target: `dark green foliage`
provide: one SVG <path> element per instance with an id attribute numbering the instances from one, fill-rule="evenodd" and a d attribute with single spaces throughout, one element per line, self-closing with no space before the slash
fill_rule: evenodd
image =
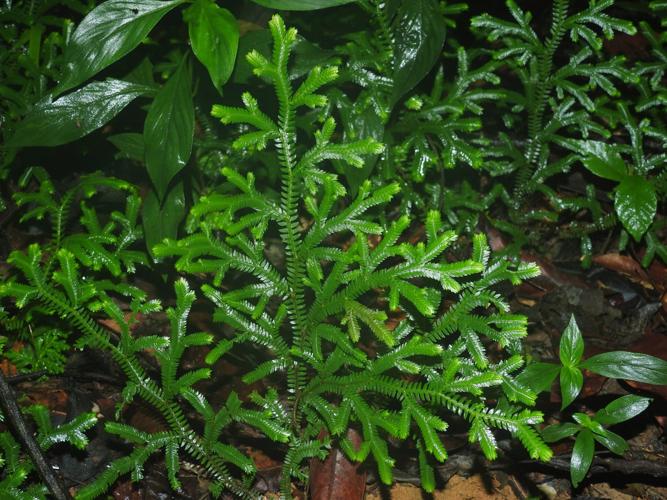
<path id="1" fill-rule="evenodd" d="M 184 280 L 175 283 L 176 307 L 166 310 L 171 322 L 171 337 L 145 336 L 134 338 L 130 331 L 138 315 L 161 310 L 159 302 L 147 299 L 145 292 L 127 282 L 127 273 L 133 272 L 137 263 L 146 263 L 145 253 L 129 248 L 142 234 L 136 225 L 140 199 L 128 183 L 96 175 L 82 179 L 62 197 L 57 196 L 47 176 L 37 169 L 38 191 L 16 194 L 17 203 L 28 207 L 22 219 L 28 220 L 50 215 L 55 232 L 50 245 L 31 244 L 26 252 L 14 251 L 8 261 L 19 273 L 0 287 L 0 297 L 11 297 L 29 321 L 61 321 L 71 333 L 78 335 L 77 346 L 98 348 L 109 352 L 127 376 L 123 404 L 127 405 L 139 396 L 161 414 L 169 430 L 152 434 L 139 431 L 125 424 L 113 422 L 107 423 L 107 431 L 136 444 L 130 456 L 115 461 L 92 483 L 79 491 L 78 498 L 95 498 L 104 492 L 120 475 L 131 472 L 134 480 L 141 479 L 143 463 L 153 454 L 161 451 L 165 454 L 171 485 L 178 490 L 179 453 L 201 463 L 211 477 L 213 490 L 228 489 L 244 497 L 254 469 L 253 463 L 219 440 L 221 432 L 234 421 L 258 427 L 271 439 L 286 440 L 286 432 L 273 419 L 268 410 L 245 410 L 234 393 L 230 395 L 225 406 L 215 412 L 193 385 L 210 376 L 210 369 L 201 369 L 184 373 L 178 369 L 181 358 L 186 348 L 209 344 L 213 337 L 204 333 L 186 333 L 187 317 L 195 295 Z M 107 188 L 128 190 L 126 212 L 112 212 L 108 222 L 99 221 L 97 212 L 87 206 L 87 198 Z M 69 208 L 79 194 L 82 194 L 80 223 L 85 232 L 66 234 Z M 158 382 L 149 377 L 137 354 L 147 350 L 153 351 L 160 366 L 161 377 Z M 181 396 L 197 411 L 206 425 L 201 437 L 191 428 L 180 402 Z M 119 339 L 103 328 L 94 318 L 99 315 L 113 321 L 120 330 Z M 246 479 L 237 479 L 228 469 L 227 462 L 239 468 Z M 129 315 L 118 304 L 119 297 L 129 301 Z"/>
<path id="2" fill-rule="evenodd" d="M 584 342 L 573 315 L 561 337 L 559 352 L 561 364 L 541 363 L 533 363 L 519 376 L 519 380 L 527 385 L 537 393 L 549 390 L 558 373 L 560 373 L 560 390 L 562 398 L 562 411 L 571 404 L 583 387 L 583 376 L 582 372 L 584 368 L 607 377 L 638 381 L 650 384 L 667 385 L 667 361 L 646 354 L 618 351 L 614 351 L 596 355 L 582 362 Z M 571 456 L 570 473 L 572 484 L 576 487 L 581 483 L 587 474 L 593 460 L 596 441 L 617 455 L 622 455 L 628 450 L 628 444 L 622 437 L 606 428 L 630 419 L 642 412 L 649 406 L 652 399 L 630 394 L 618 398 L 593 415 L 579 412 L 573 413 L 572 418 L 577 423 L 567 422 L 550 425 L 544 428 L 541 433 L 546 442 L 553 442 L 576 436 Z"/>
<path id="3" fill-rule="evenodd" d="M 3 478 L 0 482 L 0 494 L 1 498 L 23 499 L 30 500 L 47 498 L 47 488 L 34 480 L 34 467 L 30 460 L 23 455 L 21 448 L 10 432 L 0 432 L 0 455 L 2 459 Z M 52 425 L 48 410 L 40 405 L 35 405 L 28 408 L 28 413 L 32 416 L 37 428 L 37 442 L 42 450 L 46 451 L 55 444 L 67 442 L 82 450 L 87 446 L 88 442 L 85 432 L 95 425 L 97 420 L 94 414 L 88 413 L 82 413 L 69 422 L 56 426 Z"/>
<path id="4" fill-rule="evenodd" d="M 534 408 L 538 395 L 559 378 L 563 412 L 579 397 L 585 368 L 601 375 L 657 384 L 667 383 L 667 363 L 654 357 L 621 351 L 583 358 L 583 339 L 573 320 L 562 336 L 559 363 L 523 363 L 527 319 L 510 313 L 505 288 L 537 275 L 537 267 L 512 261 L 521 247 L 538 247 L 553 237 L 579 239 L 584 266 L 589 264 L 602 231 L 619 251 L 640 250 L 645 267 L 657 256 L 667 262 L 665 239 L 665 65 L 664 2 L 649 3 L 656 17 L 633 24 L 608 0 L 584 4 L 555 0 L 536 18 L 513 0 L 494 18 L 483 7 L 435 0 L 253 0 L 263 7 L 300 11 L 333 8 L 319 13 L 292 12 L 289 19 L 315 35 L 310 43 L 274 15 L 266 31 L 253 24 L 270 18 L 267 10 L 238 2 L 226 9 L 212 1 L 107 0 L 66 6 L 84 18 L 76 28 L 67 18 L 46 19 L 51 3 L 16 2 L 0 9 L 0 41 L 10 49 L 0 55 L 0 107 L 3 141 L 0 181 L 10 177 L 10 164 L 19 148 L 57 146 L 76 140 L 96 148 L 92 134 L 103 134 L 118 150 L 116 162 L 104 161 L 103 169 L 142 167 L 138 185 L 102 174 L 80 175 L 62 191 L 42 167 L 33 167 L 7 188 L 36 240 L 11 253 L 0 289 L 0 348 L 20 372 L 62 373 L 71 348 L 97 348 L 111 355 L 126 377 L 115 421 L 107 420 L 105 430 L 131 445 L 128 452 L 77 493 L 82 498 L 100 497 L 124 474 L 139 482 L 150 459 L 165 462 L 170 487 L 179 491 L 181 464 L 193 462 L 210 483 L 211 495 L 253 496 L 254 463 L 227 438 L 249 427 L 269 439 L 282 455 L 281 493 L 289 498 L 293 485 L 308 483 L 307 461 L 339 447 L 353 461 L 373 460 L 383 483 L 392 483 L 396 443 L 408 443 L 415 451 L 424 490 L 435 490 L 435 463 L 448 459 L 442 436 L 450 425 L 465 423 L 470 442 L 491 459 L 498 457 L 497 433 L 514 435 L 533 459 L 550 460 L 549 442 L 575 436 L 571 478 L 576 486 L 586 477 L 597 442 L 620 455 L 628 444 L 607 428 L 645 410 L 648 399 L 626 395 L 591 416 L 577 411 L 571 421 L 537 431 L 543 415 Z M 0 496 L 44 498 L 46 488 L 33 484 L 32 467 L 6 432 L 0 435 L 6 470 Z M 238 364 L 239 352 L 251 357 L 241 381 L 260 388 L 245 398 L 233 391 L 222 402 L 203 392 L 214 365 L 224 356 Z M 170 331 L 136 335 L 139 318 L 163 309 L 134 279 L 138 267 L 149 267 L 176 298 L 166 310 Z M 31 409 L 43 448 L 64 440 L 83 448 L 92 417 L 83 415 L 59 428 L 51 428 L 46 409 Z M 218 334 L 190 331 L 187 318 L 195 299 L 192 282 L 213 306 L 213 319 L 225 326 Z M 138 398 L 153 408 L 164 424 L 156 433 L 137 429 L 123 421 L 124 410 Z M 650 54 L 631 61 L 609 52 L 606 39 L 642 32 Z M 512 237 L 503 256 L 491 257 L 485 236 L 474 233 L 491 225 Z M 183 369 L 184 354 L 194 347 L 206 349 L 206 365 Z M 351 427 L 363 437 L 358 448 L 345 436 Z M 260 13 L 242 25 L 236 16 Z M 145 113 L 124 122 L 143 104 Z"/>
<path id="5" fill-rule="evenodd" d="M 622 437 L 606 428 L 613 425 L 630 419 L 645 410 L 652 401 L 648 398 L 632 395 L 626 395 L 615 400 L 592 416 L 582 413 L 574 413 L 573 418 L 577 424 L 569 423 L 557 424 L 546 427 L 542 432 L 544 439 L 548 442 L 558 441 L 576 435 L 575 441 L 572 453 L 570 474 L 572 483 L 575 487 L 579 485 L 585 477 L 593 460 L 595 443 L 596 441 L 617 455 L 622 455 L 628 450 L 628 444 Z"/>
<path id="6" fill-rule="evenodd" d="M 235 140 L 235 147 L 263 150 L 271 140 L 276 144 L 275 166 L 282 172 L 279 195 L 258 191 L 252 174 L 243 176 L 228 167 L 222 172 L 236 189 L 232 194 L 213 192 L 199 199 L 188 218 L 188 237 L 178 241 L 168 240 L 153 249 L 158 258 L 175 257 L 178 271 L 210 274 L 213 281 L 201 289 L 217 308 L 213 318 L 231 325 L 237 333 L 221 341 L 206 361 L 213 362 L 235 345 L 255 344 L 267 359 L 244 376 L 245 382 L 279 380 L 289 397 L 279 414 L 288 415 L 291 432 L 283 469 L 282 494 L 290 495 L 290 477 L 304 479 L 299 467 L 306 458 L 321 455 L 329 442 L 313 441 L 324 428 L 352 459 L 361 461 L 372 455 L 383 483 L 392 483 L 392 460 L 387 439 L 413 437 L 430 458 L 422 457 L 423 475 L 432 475 L 430 460 L 445 461 L 447 454 L 439 434 L 448 427 L 443 415 L 455 413 L 470 421 L 470 442 L 477 442 L 489 459 L 497 456 L 492 428 L 510 431 L 520 439 L 533 458 L 547 459 L 552 455 L 531 426 L 541 420 L 541 414 L 525 407 L 535 402 L 533 393 L 513 378 L 523 364 L 519 341 L 526 333 L 525 318 L 509 314 L 506 302 L 491 287 L 504 279 L 516 284 L 536 274 L 535 266 L 512 266 L 506 261 L 490 261 L 484 236 L 475 236 L 471 259 L 455 262 L 444 260 L 443 253 L 456 238 L 452 231 L 443 231 L 438 212 L 430 212 L 425 222 L 426 241 L 413 245 L 403 242 L 411 221 L 405 216 L 383 227 L 368 217 L 370 209 L 388 203 L 400 189 L 393 183 L 371 190 L 370 182 L 361 183 L 355 196 L 346 199 L 346 191 L 336 175 L 325 170 L 323 161 L 333 159 L 361 168 L 363 155 L 379 154 L 383 147 L 371 138 L 334 143 L 335 121 L 320 114 L 321 127 L 314 135 L 314 143 L 305 148 L 294 125 L 300 107 L 323 107 L 328 100 L 316 91 L 337 77 L 336 67 L 315 67 L 295 89 L 289 80 L 287 66 L 296 35 L 277 15 L 269 22 L 274 45 L 270 60 L 253 51 L 247 57 L 256 74 L 273 84 L 279 105 L 276 120 L 263 112 L 251 94 L 243 94 L 244 108 L 215 105 L 212 112 L 226 124 L 247 123 L 253 127 Z M 277 229 L 285 256 L 284 266 L 272 263 L 265 255 L 264 235 Z M 364 440 L 358 451 L 343 437 L 349 426 L 359 427 Z M 492 345 L 507 349 L 509 356 L 503 359 L 490 358 L 486 352 Z M 484 394 L 504 395 L 511 403 L 488 406 Z M 389 312 L 406 316 L 392 327 L 387 323 Z M 227 279 L 238 282 L 240 273 L 248 278 L 246 285 L 229 287 Z M 457 300 L 453 306 L 443 308 L 443 297 Z"/>

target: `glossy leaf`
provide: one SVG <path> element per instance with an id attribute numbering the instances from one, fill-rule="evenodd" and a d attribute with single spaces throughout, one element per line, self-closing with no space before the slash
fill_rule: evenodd
<path id="1" fill-rule="evenodd" d="M 579 368 L 567 366 L 562 366 L 560 373 L 560 384 L 562 401 L 561 405 L 561 409 L 566 408 L 579 394 L 583 385 L 583 374 Z"/>
<path id="2" fill-rule="evenodd" d="M 191 93 L 189 73 L 184 60 L 162 89 L 157 94 L 148 112 L 144 127 L 145 155 L 146 167 L 160 200 L 163 198 L 172 179 L 186 165 L 191 153 L 194 129 L 194 111 Z"/>
<path id="3" fill-rule="evenodd" d="M 548 443 L 559 441 L 566 438 L 574 435 L 580 430 L 580 426 L 573 423 L 564 423 L 562 424 L 557 424 L 548 426 L 544 428 L 541 432 L 543 439 Z"/>
<path id="4" fill-rule="evenodd" d="M 582 141 L 582 153 L 587 156 L 581 161 L 587 169 L 596 175 L 603 178 L 620 182 L 627 176 L 627 168 L 623 160 L 614 146 L 600 141 Z"/>
<path id="5" fill-rule="evenodd" d="M 592 433 L 595 440 L 617 455 L 622 455 L 626 452 L 628 448 L 628 444 L 624 438 L 613 432 L 606 430 L 602 433 Z"/>
<path id="6" fill-rule="evenodd" d="M 643 235 L 649 228 L 655 216 L 657 207 L 657 198 L 654 186 L 647 180 L 639 176 L 629 176 L 624 179 L 617 188 L 615 198 L 615 209 L 617 214 L 623 225 L 636 241 L 639 241 Z"/>
<path id="7" fill-rule="evenodd" d="M 114 79 L 109 79 L 101 82 L 94 82 L 76 91 L 66 95 L 54 101 L 38 104 L 17 127 L 14 134 L 6 145 L 10 147 L 43 146 L 55 146 L 65 144 L 80 138 L 105 125 L 132 101 L 142 95 L 152 94 L 153 90 L 146 86 Z"/>
<path id="8" fill-rule="evenodd" d="M 394 70 L 393 75 L 394 85 L 392 100 L 395 103 L 425 77 L 432 68 L 438 59 L 445 41 L 446 28 L 437 0 L 411 0 L 403 2 L 398 10 L 393 22 L 394 42 Z"/>
<path id="9" fill-rule="evenodd" d="M 593 459 L 594 453 L 594 440 L 592 432 L 588 429 L 584 429 L 579 434 L 576 439 L 571 458 L 570 469 L 571 480 L 574 487 L 578 486 L 585 477 L 589 469 Z"/>
<path id="10" fill-rule="evenodd" d="M 252 51 L 256 51 L 266 57 L 270 57 L 271 49 L 271 35 L 268 29 L 262 29 L 260 30 L 250 31 L 242 35 L 239 40 L 238 51 L 239 57 L 236 58 L 235 65 L 231 78 L 232 82 L 238 84 L 246 84 L 254 78 L 253 68 L 246 58 L 247 54 Z"/>
<path id="11" fill-rule="evenodd" d="M 189 28 L 189 36 L 193 51 L 198 60 L 206 67 L 216 89 L 220 92 L 223 84 L 229 79 L 234 68 L 239 42 L 239 30 L 237 21 L 231 12 L 218 6 L 211 0 L 197 0 L 184 13 L 184 18 Z"/>
<path id="12" fill-rule="evenodd" d="M 335 103 L 341 116 L 344 129 L 344 138 L 348 140 L 356 140 L 368 138 L 372 138 L 379 141 L 383 141 L 384 125 L 380 116 L 375 110 L 369 107 L 363 108 L 344 96 L 336 96 Z M 335 168 L 345 176 L 349 185 L 351 194 L 354 196 L 363 182 L 369 178 L 377 163 L 378 156 L 368 156 L 365 159 L 364 165 L 360 168 L 353 166 L 346 162 L 340 161 L 334 161 Z"/>
<path id="13" fill-rule="evenodd" d="M 572 315 L 568 324 L 561 336 L 559 348 L 559 354 L 562 365 L 568 367 L 576 367 L 582 357 L 584 349 L 584 343 L 581 333 L 574 317 L 574 315 Z"/>
<path id="14" fill-rule="evenodd" d="M 265 7 L 274 9 L 302 11 L 315 10 L 337 6 L 353 2 L 355 0 L 251 0 L 254 2 Z"/>
<path id="15" fill-rule="evenodd" d="M 139 133 L 122 133 L 110 136 L 106 139 L 110 142 L 118 149 L 121 154 L 133 160 L 144 163 L 145 149 L 143 135 Z"/>
<path id="16" fill-rule="evenodd" d="M 153 255 L 153 247 L 167 238 L 174 239 L 177 237 L 178 227 L 185 215 L 185 198 L 182 182 L 177 182 L 169 191 L 162 204 L 153 190 L 147 195 L 142 208 L 142 218 L 144 230 L 144 236 L 148 250 Z"/>
<path id="17" fill-rule="evenodd" d="M 138 46 L 163 16 L 184 0 L 161 1 L 157 0 L 107 0 L 92 10 L 76 28 L 67 46 L 64 56 L 67 74 L 57 89 L 61 92 L 78 85 L 121 58 Z"/>
<path id="18" fill-rule="evenodd" d="M 622 351 L 614 351 L 596 355 L 584 361 L 579 366 L 606 377 L 641 382 L 650 384 L 667 385 L 667 361 L 650 355 L 632 352 Z"/>
<path id="19" fill-rule="evenodd" d="M 554 381 L 559 374 L 560 370 L 559 364 L 538 362 L 529 364 L 523 372 L 517 377 L 517 381 L 539 394 L 550 389 Z"/>
<path id="20" fill-rule="evenodd" d="M 644 411 L 649 405 L 652 399 L 635 395 L 625 395 L 617 399 L 610 403 L 604 408 L 596 413 L 593 419 L 605 426 L 610 426 L 630 419 Z"/>

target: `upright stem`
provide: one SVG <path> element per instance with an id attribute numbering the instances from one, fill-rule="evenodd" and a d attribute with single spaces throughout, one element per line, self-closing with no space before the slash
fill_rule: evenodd
<path id="1" fill-rule="evenodd" d="M 226 467 L 220 458 L 210 451 L 190 426 L 179 404 L 171 398 L 167 398 L 162 391 L 151 378 L 147 376 L 132 352 L 126 352 L 122 342 L 117 346 L 110 341 L 109 336 L 99 329 L 92 319 L 50 291 L 48 287 L 39 276 L 33 275 L 33 283 L 38 287 L 40 296 L 43 302 L 57 310 L 63 317 L 68 319 L 85 335 L 89 338 L 99 347 L 110 352 L 113 358 L 121 367 L 130 381 L 136 384 L 140 396 L 162 414 L 171 429 L 182 441 L 182 446 L 202 463 L 214 479 L 222 483 L 240 496 L 246 496 L 244 487 L 230 475 Z"/>
<path id="2" fill-rule="evenodd" d="M 514 192 L 515 208 L 518 209 L 525 195 L 529 193 L 527 186 L 533 175 L 543 147 L 543 141 L 540 136 L 543 126 L 543 120 L 548 98 L 553 86 L 551 75 L 553 67 L 553 57 L 566 31 L 564 26 L 569 0 L 556 0 L 554 7 L 550 37 L 538 55 L 537 72 L 532 75 L 531 83 L 528 89 L 528 106 L 529 110 L 528 123 L 528 135 L 529 139 L 525 157 L 525 164 L 521 166 L 518 172 Z"/>
<path id="3" fill-rule="evenodd" d="M 300 255 L 302 243 L 299 228 L 298 205 L 300 192 L 297 179 L 295 175 L 296 157 L 295 151 L 296 137 L 294 121 L 294 110 L 291 103 L 291 88 L 287 77 L 287 67 L 288 51 L 284 46 L 278 54 L 277 66 L 279 75 L 276 79 L 276 89 L 279 105 L 279 131 L 276 145 L 282 169 L 281 202 L 282 221 L 280 229 L 282 240 L 285 245 L 288 289 L 289 315 L 293 330 L 292 344 L 299 351 L 303 350 L 306 333 L 306 309 L 304 299 L 304 285 L 302 279 L 305 272 L 305 265 Z M 294 432 L 298 432 L 299 423 L 298 404 L 300 393 L 305 382 L 305 369 L 298 360 L 292 359 L 288 371 L 288 381 L 292 411 L 292 424 Z"/>

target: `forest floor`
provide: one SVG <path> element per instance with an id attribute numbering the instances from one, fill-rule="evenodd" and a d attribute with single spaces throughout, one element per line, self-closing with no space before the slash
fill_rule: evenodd
<path id="1" fill-rule="evenodd" d="M 503 452 L 496 462 L 488 462 L 467 441 L 464 427 L 459 433 L 455 421 L 444 439 L 450 457 L 438 470 L 438 488 L 432 498 L 464 499 L 593 498 L 618 499 L 641 498 L 652 499 L 667 498 L 667 443 L 664 436 L 667 419 L 667 388 L 622 381 L 614 381 L 587 372 L 582 397 L 578 398 L 573 410 L 587 412 L 630 390 L 655 398 L 647 412 L 614 430 L 628 440 L 631 448 L 623 459 L 598 452 L 587 480 L 575 491 L 569 483 L 570 442 L 556 446 L 554 459 L 546 465 L 533 462 L 507 437 L 498 443 Z M 526 252 L 522 258 L 538 263 L 543 275 L 514 289 L 502 290 L 512 297 L 512 310 L 529 317 L 528 355 L 541 360 L 556 360 L 560 333 L 573 313 L 585 338 L 586 356 L 609 350 L 639 351 L 667 359 L 667 268 L 657 260 L 645 270 L 636 258 L 611 253 L 595 256 L 592 268 L 584 271 L 577 260 L 560 258 L 569 249 L 560 246 L 551 256 L 537 257 Z M 103 431 L 102 422 L 114 417 L 124 379 L 108 358 L 94 351 L 72 352 L 64 375 L 46 379 L 16 374 L 15 368 L 5 359 L 0 366 L 19 396 L 21 405 L 39 403 L 49 408 L 56 424 L 63 422 L 84 411 L 95 411 L 101 419 L 85 452 L 72 452 L 70 448 L 54 448 L 48 456 L 72 491 L 101 471 L 109 461 L 128 451 Z M 326 498 L 349 498 L 365 494 L 365 499 L 426 499 L 419 488 L 419 474 L 412 450 L 395 448 L 391 454 L 398 454 L 395 486 L 388 488 L 377 483 L 372 466 L 360 470 L 339 457 L 334 465 L 319 468 L 320 478 L 311 478 L 311 484 L 328 484 Z M 182 474 L 183 492 L 174 495 L 170 490 L 163 462 L 158 458 L 138 486 L 127 479 L 117 484 L 110 493 L 114 499 L 207 499 L 208 480 L 197 467 L 184 462 Z M 280 466 L 280 451 L 249 430 L 239 432 L 237 446 L 252 457 L 258 468 L 256 488 L 268 498 L 277 498 Z M 205 390 L 212 404 L 223 401 L 232 389 L 245 396 L 258 387 L 240 384 L 244 360 L 233 359 L 216 363 L 214 377 Z M 161 431 L 162 422 L 147 407 L 133 405 L 122 413 L 132 426 L 151 432 Z M 555 391 L 538 399 L 538 409 L 553 416 L 549 424 L 559 421 L 559 393 Z M 167 332 L 167 317 L 159 314 L 146 319 L 134 334 Z M 212 329 L 210 310 L 196 303 L 189 320 L 201 331 Z M 184 361 L 183 369 L 202 365 L 206 350 L 195 348 Z M 504 243 L 497 234 L 488 234 L 493 247 L 501 249 Z M 23 246 L 25 235 L 9 232 L 17 236 L 11 247 Z M 295 488 L 295 496 L 303 498 L 307 494 Z M 151 294 L 151 284 L 141 284 Z"/>

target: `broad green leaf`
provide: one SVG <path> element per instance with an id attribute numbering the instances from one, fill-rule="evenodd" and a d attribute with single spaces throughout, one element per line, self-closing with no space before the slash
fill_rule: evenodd
<path id="1" fill-rule="evenodd" d="M 579 366 L 606 377 L 640 382 L 659 385 L 667 385 L 667 361 L 650 355 L 632 352 L 622 351 L 614 351 L 596 355 L 584 361 Z"/>
<path id="2" fill-rule="evenodd" d="M 246 32 L 239 39 L 238 51 L 239 57 L 236 58 L 235 65 L 231 78 L 232 82 L 238 84 L 246 84 L 254 78 L 253 68 L 245 56 L 250 52 L 254 50 L 267 58 L 270 58 L 272 38 L 269 29 L 263 29 Z"/>
<path id="3" fill-rule="evenodd" d="M 581 141 L 581 154 L 586 157 L 581 161 L 587 169 L 596 175 L 603 178 L 621 182 L 627 175 L 627 168 L 616 147 L 601 141 Z"/>
<path id="4" fill-rule="evenodd" d="M 6 144 L 10 147 L 45 146 L 57 146 L 79 139 L 106 124 L 138 96 L 154 93 L 153 89 L 146 86 L 114 79 L 110 79 L 100 82 L 94 82 L 76 91 L 66 95 L 52 102 L 44 102 L 39 104 L 19 123 L 14 134 Z"/>
<path id="5" fill-rule="evenodd" d="M 583 374 L 579 368 L 567 366 L 562 366 L 560 373 L 560 384 L 562 400 L 561 409 L 566 408 L 578 395 L 583 385 Z"/>
<path id="6" fill-rule="evenodd" d="M 289 10 L 302 11 L 323 9 L 353 2 L 355 0 L 251 0 L 254 2 L 265 7 L 274 9 Z"/>
<path id="7" fill-rule="evenodd" d="M 64 56 L 67 74 L 58 87 L 58 93 L 78 85 L 121 58 L 137 47 L 165 14 L 184 1 L 182 0 L 107 0 L 92 10 L 76 28 L 66 48 Z"/>
<path id="8" fill-rule="evenodd" d="M 166 238 L 175 239 L 177 235 L 178 226 L 185 216 L 185 198 L 182 182 L 178 182 L 169 191 L 162 204 L 160 202 L 154 190 L 147 195 L 142 208 L 142 217 L 146 246 L 152 256 L 153 254 L 153 247 L 157 244 L 161 242 Z"/>
<path id="9" fill-rule="evenodd" d="M 206 68 L 216 89 L 220 92 L 223 84 L 229 79 L 234 68 L 239 41 L 239 31 L 238 24 L 233 14 L 226 9 L 219 7 L 213 0 L 196 0 L 184 13 L 184 19 L 188 23 L 190 40 L 194 54 Z"/>
<path id="10" fill-rule="evenodd" d="M 576 487 L 579 485 L 586 475 L 592 462 L 594 454 L 594 440 L 592 432 L 587 429 L 583 429 L 576 438 L 575 444 L 573 448 L 570 465 L 570 472 L 572 484 Z"/>
<path id="11" fill-rule="evenodd" d="M 144 163 L 145 149 L 143 135 L 139 133 L 120 133 L 107 137 L 107 140 L 113 144 L 120 152 L 123 155 L 133 160 Z"/>
<path id="12" fill-rule="evenodd" d="M 602 433 L 592 433 L 595 440 L 617 455 L 622 455 L 626 452 L 628 448 L 628 444 L 624 438 L 613 432 L 606 430 Z"/>
<path id="13" fill-rule="evenodd" d="M 518 382 L 532 390 L 537 394 L 549 390 L 559 373 L 560 369 L 559 364 L 538 362 L 529 364 L 525 369 L 516 379 Z"/>
<path id="14" fill-rule="evenodd" d="M 402 96 L 420 82 L 432 68 L 440 56 L 445 39 L 446 31 L 446 25 L 436 0 L 412 0 L 403 2 L 397 12 L 392 25 L 394 36 L 394 70 L 393 74 L 394 86 L 391 102 L 396 103 Z"/>
<path id="15" fill-rule="evenodd" d="M 158 89 L 159 87 L 154 78 L 154 69 L 153 65 L 148 57 L 146 57 L 133 69 L 122 78 L 125 82 L 126 81 L 148 86 L 152 88 Z"/>
<path id="16" fill-rule="evenodd" d="M 573 314 L 571 315 L 569 323 L 563 332 L 560 340 L 559 353 L 560 359 L 563 366 L 570 367 L 576 367 L 582 357 L 584 350 L 584 344 L 583 339 Z"/>
<path id="17" fill-rule="evenodd" d="M 594 433 L 604 434 L 606 431 L 602 425 L 598 422 L 592 419 L 588 414 L 579 412 L 574 412 L 572 417 L 581 427 L 586 428 L 590 430 Z"/>
<path id="18" fill-rule="evenodd" d="M 642 412 L 649 406 L 652 399 L 635 395 L 626 395 L 618 398 L 596 413 L 593 419 L 605 426 L 610 426 L 630 419 Z"/>
<path id="19" fill-rule="evenodd" d="M 358 103 L 354 103 L 346 96 L 339 92 L 334 91 L 331 98 L 332 102 L 336 107 L 341 117 L 343 128 L 343 140 L 350 141 L 372 138 L 382 142 L 384 134 L 384 126 L 380 114 L 370 106 L 363 106 Z M 369 178 L 377 163 L 378 155 L 366 155 L 364 165 L 360 168 L 355 167 L 344 161 L 334 160 L 333 164 L 338 171 L 344 175 L 348 182 L 351 196 L 356 196 L 359 188 L 364 181 Z"/>
<path id="20" fill-rule="evenodd" d="M 618 185 L 615 196 L 615 209 L 617 214 L 623 225 L 636 241 L 639 241 L 643 235 L 649 228 L 655 216 L 657 207 L 657 198 L 654 186 L 650 182 L 643 178 L 638 176 L 628 176 Z"/>
<path id="21" fill-rule="evenodd" d="M 559 441 L 566 438 L 574 435 L 580 430 L 580 426 L 567 422 L 569 423 L 557 424 L 548 426 L 544 428 L 541 432 L 543 439 L 548 443 Z"/>
<path id="22" fill-rule="evenodd" d="M 191 153 L 194 129 L 194 111 L 191 93 L 189 73 L 184 59 L 176 71 L 158 93 L 149 109 L 144 126 L 145 155 L 146 167 L 160 200 L 162 200 L 173 177 L 186 165 Z"/>

